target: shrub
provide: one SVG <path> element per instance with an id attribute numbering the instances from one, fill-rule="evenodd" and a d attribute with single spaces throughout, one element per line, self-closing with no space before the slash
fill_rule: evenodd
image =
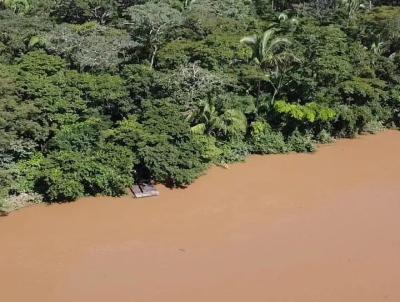
<path id="1" fill-rule="evenodd" d="M 383 130 L 384 128 L 383 123 L 379 121 L 374 120 L 369 122 L 364 126 L 362 131 L 365 133 L 375 134 Z"/>
<path id="2" fill-rule="evenodd" d="M 328 122 L 334 120 L 336 116 L 336 112 L 332 109 L 328 107 L 320 105 L 316 103 L 312 102 L 305 105 L 294 104 L 288 103 L 284 101 L 277 101 L 274 106 L 274 109 L 279 113 L 285 116 L 288 118 L 296 121 L 313 123 L 318 121 L 323 122 Z"/>
<path id="3" fill-rule="evenodd" d="M 282 133 L 277 132 L 273 131 L 267 123 L 258 121 L 253 123 L 251 127 L 251 137 L 249 141 L 250 143 L 250 149 L 252 153 L 261 154 L 272 154 L 285 153 L 288 149 L 283 136 Z"/>
<path id="4" fill-rule="evenodd" d="M 223 164 L 231 163 L 235 162 L 244 161 L 246 157 L 250 154 L 249 146 L 248 145 L 245 141 L 237 140 L 232 140 L 234 141 L 224 142 L 220 142 L 216 145 L 221 149 L 222 152 L 219 159 L 219 162 Z"/>
<path id="5" fill-rule="evenodd" d="M 356 106 L 340 105 L 337 107 L 338 117 L 334 127 L 337 129 L 337 135 L 341 137 L 354 137 L 358 134 L 360 134 L 367 123 L 375 119 L 372 112 L 370 108 L 366 106 Z"/>
<path id="6" fill-rule="evenodd" d="M 41 202 L 42 200 L 42 196 L 36 193 L 30 192 L 24 192 L 20 191 L 18 169 L 16 169 L 14 165 L 4 169 L 0 170 L 0 215 L 6 215 L 7 213 L 24 207 Z"/>
<path id="7" fill-rule="evenodd" d="M 5 205 L 5 201 L 1 199 L 0 200 L 0 216 L 3 216 L 7 214 L 7 210 Z"/>
<path id="8" fill-rule="evenodd" d="M 0 216 L 3 212 L 3 215 L 16 210 L 33 205 L 38 204 L 42 202 L 42 197 L 40 194 L 34 193 L 18 193 L 20 194 L 15 194 L 9 196 L 3 200 L 3 208 L 0 208 Z M 1 205 L 1 200 L 0 203 Z"/>
<path id="9" fill-rule="evenodd" d="M 291 151 L 302 153 L 300 152 L 312 152 L 316 151 L 316 146 L 313 140 L 312 139 L 311 135 L 307 134 L 302 134 L 297 130 L 296 129 L 288 139 L 288 144 Z"/>
<path id="10" fill-rule="evenodd" d="M 54 152 L 46 157 L 40 154 L 27 161 L 20 163 L 20 170 L 24 180 L 21 185 L 21 191 L 35 191 L 41 193 L 47 201 L 66 201 L 73 200 L 88 194 L 94 195 L 99 194 L 116 196 L 124 193 L 126 188 L 133 183 L 132 173 L 136 160 L 134 154 L 127 148 L 110 144 L 104 144 L 95 150 L 77 151 L 60 151 Z"/>
<path id="11" fill-rule="evenodd" d="M 216 163 L 221 155 L 222 154 L 222 150 L 216 146 L 217 141 L 214 137 L 205 135 L 195 135 L 194 134 L 193 139 L 195 143 L 199 148 L 200 157 L 204 163 Z"/>
<path id="12" fill-rule="evenodd" d="M 142 161 L 149 173 L 156 181 L 164 183 L 170 186 L 177 186 L 175 187 L 185 186 L 191 183 L 204 172 L 207 167 L 205 163 L 200 160 L 199 146 L 194 140 L 172 144 L 165 140 L 156 142 L 154 145 L 149 144 L 140 149 L 139 154 Z"/>
<path id="13" fill-rule="evenodd" d="M 326 129 L 323 129 L 317 134 L 316 139 L 318 142 L 324 144 L 331 143 L 335 140 L 334 139 L 331 135 Z"/>

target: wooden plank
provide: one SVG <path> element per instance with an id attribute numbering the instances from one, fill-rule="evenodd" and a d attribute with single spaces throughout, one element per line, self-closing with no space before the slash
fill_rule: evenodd
<path id="1" fill-rule="evenodd" d="M 156 188 L 153 185 L 149 184 L 141 184 L 139 185 L 133 185 L 131 188 L 132 193 L 133 193 L 136 198 L 142 198 L 147 197 L 158 196 L 160 195 Z"/>

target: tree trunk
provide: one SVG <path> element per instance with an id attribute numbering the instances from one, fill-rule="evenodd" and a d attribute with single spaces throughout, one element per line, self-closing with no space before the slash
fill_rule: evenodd
<path id="1" fill-rule="evenodd" d="M 155 57 L 158 50 L 158 47 L 156 46 L 154 46 L 154 49 L 151 55 L 150 66 L 151 69 L 153 69 L 155 60 Z"/>

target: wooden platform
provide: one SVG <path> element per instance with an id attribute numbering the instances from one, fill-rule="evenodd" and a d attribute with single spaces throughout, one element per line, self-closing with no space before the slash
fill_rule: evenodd
<path id="1" fill-rule="evenodd" d="M 148 197 L 159 196 L 160 194 L 154 185 L 148 184 L 141 184 L 137 185 L 133 185 L 131 188 L 132 193 L 133 193 L 136 198 L 143 198 Z"/>

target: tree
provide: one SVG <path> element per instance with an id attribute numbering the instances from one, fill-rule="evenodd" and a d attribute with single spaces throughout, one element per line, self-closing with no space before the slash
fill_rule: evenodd
<path id="1" fill-rule="evenodd" d="M 247 130 L 247 118 L 242 111 L 235 109 L 227 109 L 222 112 L 218 112 L 215 105 L 209 102 L 203 102 L 198 111 L 192 114 L 189 118 L 194 126 L 192 128 L 192 133 L 201 134 L 205 133 L 209 135 L 214 135 L 218 137 L 229 139 L 230 138 L 236 138 L 244 135 Z"/>
<path id="2" fill-rule="evenodd" d="M 149 178 L 173 186 L 184 186 L 194 181 L 206 168 L 214 158 L 210 151 L 210 142 L 206 146 L 203 141 L 198 139 L 191 134 L 189 123 L 185 120 L 178 105 L 165 100 L 160 102 L 144 102 L 143 107 L 143 112 L 139 122 L 135 116 L 131 116 L 127 119 L 119 123 L 117 128 L 108 132 L 108 140 L 116 144 L 127 147 L 138 155 L 139 162 L 137 169 L 139 176 Z"/>
<path id="3" fill-rule="evenodd" d="M 172 30 L 181 24 L 184 20 L 180 12 L 164 2 L 149 1 L 144 4 L 132 6 L 128 8 L 128 14 L 129 22 L 126 23 L 126 27 L 149 54 L 148 58 L 151 69 L 154 66 L 155 58 L 160 46 L 166 42 Z"/>
<path id="4" fill-rule="evenodd" d="M 249 46 L 252 48 L 252 60 L 264 70 L 267 74 L 267 78 L 273 88 L 272 103 L 284 85 L 284 76 L 290 69 L 293 62 L 299 61 L 287 48 L 291 43 L 287 38 L 281 37 L 276 37 L 276 29 L 269 29 L 261 36 L 254 35 L 242 38 L 240 42 Z"/>
<path id="5" fill-rule="evenodd" d="M 189 12 L 196 14 L 202 13 L 200 14 L 205 17 L 210 16 L 218 16 L 233 18 L 241 21 L 248 20 L 254 13 L 254 7 L 252 1 L 221 0 L 217 1 L 209 0 L 197 1 L 193 0 L 188 6 L 187 5 Z"/>
<path id="6" fill-rule="evenodd" d="M 113 0 L 57 0 L 54 8 L 53 13 L 56 17 L 65 22 L 78 23 L 83 23 L 88 21 L 95 20 L 103 24 L 109 21 L 117 15 L 117 1 Z"/>
<path id="7" fill-rule="evenodd" d="M 231 86 L 234 86 L 232 79 L 228 76 L 224 74 L 210 71 L 201 67 L 196 63 L 184 65 L 175 70 L 170 73 L 165 73 L 160 79 L 160 86 L 170 99 L 180 105 L 186 114 L 189 114 L 198 108 L 201 101 L 215 97 L 220 95 Z"/>
<path id="8" fill-rule="evenodd" d="M 33 16 L 17 14 L 17 15 L 9 11 L 0 11 L 0 26 L 1 30 L 0 39 L 0 61 L 3 60 L 10 63 L 16 58 L 31 50 L 29 43 L 33 37 L 42 36 L 53 28 L 51 21 L 41 15 L 37 16 Z"/>
<path id="9" fill-rule="evenodd" d="M 51 32 L 45 35 L 45 45 L 49 52 L 55 53 L 70 60 L 74 66 L 83 71 L 89 70 L 98 71 L 107 71 L 116 72 L 120 64 L 129 60 L 131 52 L 140 45 L 131 40 L 129 34 L 123 30 L 119 30 L 111 27 L 102 26 L 92 22 L 81 25 L 73 25 L 63 24 L 59 25 Z"/>
<path id="10" fill-rule="evenodd" d="M 19 169 L 26 179 L 25 189 L 39 192 L 44 196 L 47 201 L 65 201 L 74 200 L 88 194 L 94 195 L 99 194 L 117 196 L 125 193 L 125 189 L 133 183 L 133 169 L 135 162 L 135 158 L 133 154 L 129 149 L 109 144 L 99 145 L 97 150 L 69 151 L 62 151 L 52 152 L 49 156 L 45 157 L 40 154 L 28 161 L 21 162 Z"/>

